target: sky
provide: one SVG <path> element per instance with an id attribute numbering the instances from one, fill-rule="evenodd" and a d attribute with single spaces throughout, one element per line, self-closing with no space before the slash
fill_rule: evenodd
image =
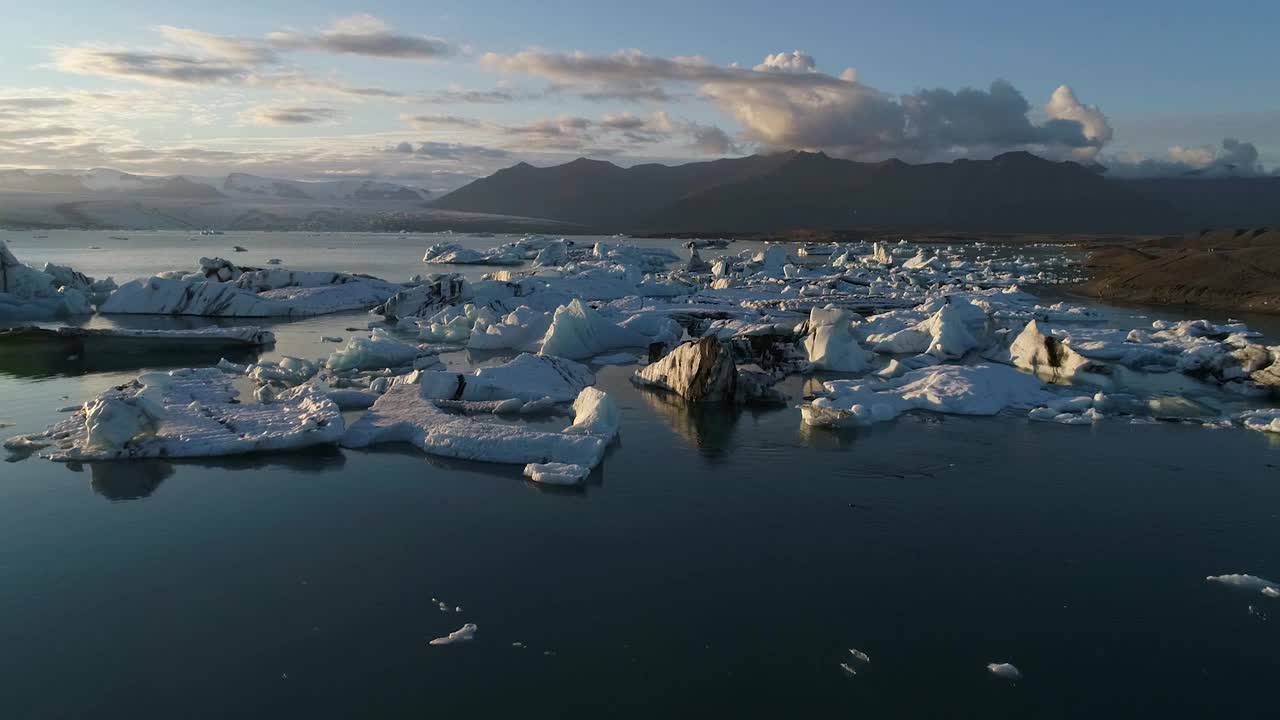
<path id="1" fill-rule="evenodd" d="M 137 173 L 215 175 L 238 171 L 302 179 L 369 177 L 446 190 L 522 160 L 546 166 L 584 155 L 625 165 L 653 161 L 672 163 L 790 149 L 812 150 L 857 160 L 943 161 L 1024 149 L 1055 159 L 1099 163 L 1117 176 L 1269 173 L 1280 164 L 1280 84 L 1274 52 L 1280 2 L 1071 2 L 793 2 L 660 0 L 622 5 L 578 0 L 352 3 L 224 0 L 188 8 L 175 3 L 4 0 L 7 22 L 0 24 L 0 167 L 77 169 L 108 167 Z"/>

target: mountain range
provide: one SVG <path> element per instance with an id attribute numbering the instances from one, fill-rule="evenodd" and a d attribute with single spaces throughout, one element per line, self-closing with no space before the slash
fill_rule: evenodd
<path id="1" fill-rule="evenodd" d="M 1106 178 L 1102 168 L 1071 162 L 1053 162 L 1025 152 L 1009 152 L 988 160 L 958 160 L 947 163 L 911 164 L 896 160 L 871 163 L 832 158 L 823 154 L 795 151 L 672 166 L 648 164 L 624 168 L 608 162 L 584 159 L 541 169 L 522 162 L 476 181 L 434 201 L 433 208 L 547 218 L 610 231 L 645 232 L 770 232 L 791 229 L 850 229 L 870 227 L 953 231 L 1151 233 L 1182 232 L 1205 226 L 1280 225 L 1280 177 L 1125 180 Z"/>
<path id="2" fill-rule="evenodd" d="M 0 191 L 98 195 L 106 194 L 141 197 L 185 197 L 194 199 L 215 200 L 222 198 L 355 204 L 374 203 L 397 205 L 422 205 L 432 196 L 428 190 L 399 184 L 362 179 L 311 182 L 270 178 L 242 173 L 233 173 L 224 177 L 203 177 L 183 175 L 165 176 L 138 175 L 105 168 L 96 168 L 81 172 L 50 172 L 23 170 L 0 170 Z"/>

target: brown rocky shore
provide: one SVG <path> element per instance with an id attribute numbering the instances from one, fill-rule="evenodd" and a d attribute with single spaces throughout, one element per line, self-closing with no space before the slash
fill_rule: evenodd
<path id="1" fill-rule="evenodd" d="M 1086 263 L 1092 278 L 1078 289 L 1083 293 L 1108 301 L 1166 305 L 1192 305 L 1223 310 L 1280 313 L 1280 231 L 1267 228 L 1202 231 L 1184 236 L 1149 239 L 1095 248 Z"/>

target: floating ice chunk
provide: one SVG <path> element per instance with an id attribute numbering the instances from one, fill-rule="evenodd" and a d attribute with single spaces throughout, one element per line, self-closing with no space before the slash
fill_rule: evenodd
<path id="1" fill-rule="evenodd" d="M 1280 587 L 1274 586 L 1269 586 L 1262 589 L 1262 593 L 1267 596 L 1273 598 L 1280 598 Z"/>
<path id="2" fill-rule="evenodd" d="M 1239 419 L 1247 429 L 1263 432 L 1280 433 L 1280 409 L 1273 408 L 1248 411 L 1242 414 Z"/>
<path id="3" fill-rule="evenodd" d="M 563 432 L 571 434 L 586 434 L 602 438 L 607 442 L 617 436 L 620 425 L 620 413 L 612 398 L 606 393 L 595 388 L 587 387 L 582 390 L 573 404 L 574 423 Z"/>
<path id="4" fill-rule="evenodd" d="M 580 299 L 574 299 L 570 304 L 557 309 L 552 322 L 543 339 L 540 354 L 557 356 L 572 359 L 583 359 L 614 350 L 630 347 L 645 347 L 649 342 L 649 338 L 637 332 L 614 324 L 586 305 Z"/>
<path id="5" fill-rule="evenodd" d="M 535 482 L 552 485 L 570 486 L 579 484 L 590 474 L 591 468 L 582 465 L 552 462 L 554 463 L 532 463 L 525 466 L 523 474 Z"/>
<path id="6" fill-rule="evenodd" d="M 540 312 L 525 306 L 520 306 L 503 317 L 500 322 L 494 322 L 484 318 L 477 319 L 467 342 L 469 348 L 479 350 L 489 350 L 510 349 L 536 351 L 541 347 L 541 342 L 552 322 L 552 313 Z"/>
<path id="7" fill-rule="evenodd" d="M 438 408 L 418 385 L 394 385 L 359 419 L 348 429 L 341 442 L 344 447 L 361 448 L 388 442 L 410 442 L 429 454 L 463 459 L 520 464 L 555 462 L 595 467 L 603 457 L 606 442 L 595 436 L 526 430 L 517 426 L 478 421 L 465 416 L 451 415 Z"/>
<path id="8" fill-rule="evenodd" d="M 381 329 L 374 329 L 368 338 L 353 337 L 342 347 L 332 353 L 326 362 L 326 367 L 332 370 L 395 368 L 411 365 L 419 353 L 418 347 L 398 339 Z"/>
<path id="9" fill-rule="evenodd" d="M 780 402 L 781 396 L 771 388 L 772 381 L 758 373 L 739 372 L 731 353 L 716 335 L 709 335 L 699 340 L 683 344 L 660 360 L 637 371 L 632 379 L 635 384 L 674 392 L 692 403 L 741 402 Z"/>
<path id="10" fill-rule="evenodd" d="M 958 358 L 979 346 L 979 341 L 973 332 L 985 324 L 986 317 L 982 309 L 957 296 L 944 304 L 927 319 L 913 326 L 895 332 L 871 334 L 867 338 L 876 352 L 896 354 L 916 354 L 927 353 L 943 359 Z"/>
<path id="11" fill-rule="evenodd" d="M 301 384 L 317 374 L 320 367 L 315 363 L 299 358 L 288 356 L 284 356 L 279 362 L 263 361 L 247 366 L 245 373 L 248 377 L 260 383 L 276 383 L 293 386 Z"/>
<path id="12" fill-rule="evenodd" d="M 917 370 L 885 383 L 842 380 L 824 382 L 828 397 L 821 397 L 801 407 L 804 423 L 817 426 L 863 425 L 892 419 L 909 410 L 927 410 L 945 414 L 993 415 L 1008 407 L 1032 407 L 1047 400 L 1048 394 L 1038 379 L 1006 366 L 981 364 L 970 366 L 944 365 Z"/>
<path id="13" fill-rule="evenodd" d="M 106 314 L 147 314 L 234 317 L 305 317 L 368 308 L 383 302 L 400 290 L 400 286 L 370 277 L 337 273 L 291 271 L 275 269 L 241 274 L 234 282 L 156 277 L 131 281 L 112 293 L 98 309 Z"/>
<path id="14" fill-rule="evenodd" d="M 1022 673 L 1013 665 L 1009 663 L 989 663 L 986 668 L 993 674 L 1003 679 L 1011 681 L 1016 681 L 1022 679 Z"/>
<path id="15" fill-rule="evenodd" d="M 851 332 L 851 325 L 856 316 L 852 311 L 835 308 L 815 308 L 811 310 L 809 320 L 809 334 L 803 342 L 809 361 L 814 368 L 842 372 L 865 372 L 875 355 L 863 348 Z"/>
<path id="16" fill-rule="evenodd" d="M 30 319 L 35 320 L 67 317 L 91 313 L 92 280 L 66 268 L 52 266 L 54 273 L 40 271 L 19 262 L 4 242 L 0 240 L 0 320 Z M 70 273 L 84 279 L 83 283 L 75 279 Z M 61 270 L 65 270 L 69 273 L 65 277 Z"/>
<path id="17" fill-rule="evenodd" d="M 553 402 L 570 402 L 576 399 L 584 387 L 594 384 L 595 378 L 588 368 L 576 362 L 557 357 L 541 356 L 525 353 L 501 366 L 476 369 L 471 375 L 436 371 L 428 371 L 412 374 L 404 379 L 405 382 L 421 385 L 424 396 L 436 399 L 479 400 L 504 400 L 515 398 L 528 402 L 546 398 Z"/>
<path id="18" fill-rule="evenodd" d="M 1060 339 L 1042 332 L 1037 322 L 1033 320 L 1027 324 L 1010 346 L 1010 358 L 1015 366 L 1029 371 L 1050 382 L 1077 380 L 1109 388 L 1113 383 L 1109 369 L 1104 365 L 1081 355 Z"/>
<path id="19" fill-rule="evenodd" d="M 345 430 L 339 408 L 314 386 L 306 385 L 282 392 L 271 405 L 235 403 L 237 393 L 227 375 L 214 367 L 144 374 L 131 383 L 105 391 L 68 418 L 24 439 L 50 448 L 48 456 L 56 461 L 133 459 L 151 457 L 177 458 L 222 456 L 266 450 L 284 450 L 336 442 Z"/>
<path id="20" fill-rule="evenodd" d="M 467 623 L 458 630 L 451 632 L 446 636 L 434 639 L 430 641 L 430 645 L 434 645 L 438 646 L 470 641 L 474 639 L 477 631 L 477 625 L 473 623 Z"/>
<path id="21" fill-rule="evenodd" d="M 1217 576 L 1206 576 L 1207 581 L 1223 584 L 1245 590 L 1265 592 L 1268 596 L 1275 597 L 1275 593 L 1280 592 L 1280 583 L 1256 576 L 1247 574 L 1226 574 Z"/>
<path id="22" fill-rule="evenodd" d="M 402 289 L 384 303 L 369 312 L 389 318 L 421 317 L 437 311 L 441 308 L 470 300 L 474 294 L 467 280 L 457 273 L 430 275 L 423 284 L 410 288 Z"/>

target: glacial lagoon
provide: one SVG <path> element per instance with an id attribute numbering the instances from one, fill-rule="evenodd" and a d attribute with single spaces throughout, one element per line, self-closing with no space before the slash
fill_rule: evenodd
<path id="1" fill-rule="evenodd" d="M 1192 422 L 1107 417 L 1078 426 L 1032 421 L 1024 408 L 981 417 L 912 411 L 887 422 L 835 428 L 806 426 L 797 406 L 841 373 L 790 375 L 777 386 L 790 400 L 780 407 L 694 407 L 629 382 L 636 365 L 591 367 L 621 412 L 620 437 L 580 488 L 529 483 L 518 466 L 437 458 L 401 443 L 354 451 L 329 447 L 211 459 L 62 464 L 34 456 L 0 465 L 0 707 L 5 717 L 389 717 L 518 715 L 540 717 L 869 714 L 964 717 L 1237 716 L 1272 703 L 1280 599 L 1205 580 L 1232 572 L 1280 578 L 1280 435 Z M 394 281 L 445 268 L 476 279 L 493 267 L 422 265 L 426 236 L 266 233 L 207 235 L 54 232 L 1 234 L 15 255 L 35 267 L 50 262 L 121 282 L 217 255 L 257 267 L 276 257 L 292 269 L 357 271 Z M 104 368 L 9 357 L 0 362 L 0 436 L 36 433 L 100 392 L 160 366 Z M 323 338 L 360 336 L 376 317 L 356 311 L 291 322 L 111 315 L 80 319 L 87 326 L 168 329 L 257 324 L 274 331 L 277 341 L 259 359 L 323 358 L 339 347 Z M 1225 315 L 1084 304 L 1119 329 L 1194 318 L 1227 323 Z M 1206 405 L 1242 412 L 1250 402 L 1178 375 L 1178 392 Z M 450 371 L 500 365 L 515 353 L 441 353 Z M 1241 319 L 1275 345 L 1280 324 L 1266 316 Z M 430 645 L 468 622 L 479 628 L 470 642 Z M 986 669 L 998 661 L 1016 664 L 1023 678 L 1011 683 Z M 522 422 L 552 432 L 568 422 L 553 415 Z M 460 239 L 472 247 L 496 247 L 507 238 Z M 870 658 L 849 674 L 850 647 Z M 753 248 L 738 242 L 705 258 Z M 1050 287 L 1031 289 L 1043 298 L 1064 299 Z M 680 249 L 675 240 L 637 243 Z"/>

